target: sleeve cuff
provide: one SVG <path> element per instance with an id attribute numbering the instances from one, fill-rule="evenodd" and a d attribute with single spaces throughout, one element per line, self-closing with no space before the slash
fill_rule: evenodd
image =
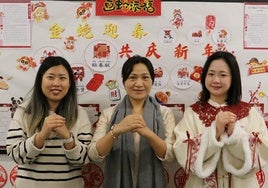
<path id="1" fill-rule="evenodd" d="M 222 151 L 223 164 L 226 170 L 227 171 L 237 176 L 242 176 L 249 172 L 252 169 L 253 165 L 251 153 L 251 151 L 249 147 L 249 135 L 245 131 L 243 128 L 241 128 L 240 124 L 237 122 L 235 126 L 233 134 L 228 138 L 225 140 L 226 146 L 222 148 L 224 149 Z M 230 159 L 232 158 L 227 156 L 233 156 L 228 149 L 228 145 L 233 145 L 235 144 L 241 144 L 241 146 L 243 150 L 244 155 L 244 159 L 243 166 L 240 168 L 236 168 L 234 163 L 233 165 Z"/>
<path id="2" fill-rule="evenodd" d="M 208 131 L 208 133 L 209 131 L 208 136 L 212 137 L 210 139 L 212 144 L 218 147 L 223 147 L 225 143 L 225 141 L 228 136 L 229 135 L 225 134 L 221 135 L 219 142 L 216 138 L 216 125 L 214 121 Z"/>
<path id="3" fill-rule="evenodd" d="M 37 148 L 34 144 L 34 140 L 37 133 L 35 134 L 26 140 L 26 146 L 28 153 L 27 151 L 27 156 L 30 158 L 34 158 L 39 155 L 39 153 L 45 149 L 45 145 L 43 145 L 43 147 L 39 149 L 40 148 Z"/>
<path id="4" fill-rule="evenodd" d="M 205 178 L 207 177 L 216 169 L 218 161 L 219 161 L 221 153 L 221 149 L 224 144 L 224 142 L 220 141 L 219 143 L 216 139 L 216 129 L 215 125 L 212 125 L 212 126 L 208 128 L 208 130 L 204 132 L 201 139 L 200 148 L 198 152 L 196 160 L 194 165 L 195 165 L 195 174 L 201 178 Z M 208 145 L 213 146 L 211 147 L 219 148 L 217 152 L 216 150 L 213 155 L 209 161 L 209 164 L 204 163 L 205 159 L 206 152 L 208 148 Z"/>
<path id="5" fill-rule="evenodd" d="M 105 158 L 107 155 L 105 156 L 101 156 L 99 155 L 97 150 L 96 147 L 96 143 L 97 142 L 93 143 L 90 145 L 89 146 L 89 156 L 91 160 L 98 162 L 102 162 Z"/>
<path id="6" fill-rule="evenodd" d="M 248 139 L 248 133 L 242 128 L 241 127 L 241 126 L 238 121 L 235 125 L 233 132 L 233 134 L 225 139 L 224 141 L 226 145 L 229 145 L 238 143 L 238 142 L 242 137 Z"/>

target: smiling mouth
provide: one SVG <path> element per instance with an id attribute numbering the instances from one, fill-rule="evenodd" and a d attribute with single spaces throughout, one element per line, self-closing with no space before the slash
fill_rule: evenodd
<path id="1" fill-rule="evenodd" d="M 58 94 L 62 91 L 60 90 L 52 90 L 50 91 L 54 94 Z"/>
<path id="2" fill-rule="evenodd" d="M 222 87 L 220 86 L 212 86 L 212 88 L 216 89 L 220 89 Z"/>
<path id="3" fill-rule="evenodd" d="M 141 93 L 139 92 L 144 92 L 144 90 L 133 90 L 136 92 Z"/>

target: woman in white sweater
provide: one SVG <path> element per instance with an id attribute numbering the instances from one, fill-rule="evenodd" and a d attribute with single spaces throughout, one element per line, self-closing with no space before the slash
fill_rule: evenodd
<path id="1" fill-rule="evenodd" d="M 45 59 L 38 70 L 30 99 L 18 107 L 11 122 L 7 137 L 7 153 L 18 165 L 18 172 L 15 184 L 15 188 L 83 188 L 84 184 L 81 172 L 82 165 L 89 162 L 87 151 L 87 145 L 91 142 L 92 132 L 91 124 L 85 110 L 77 104 L 77 98 L 75 81 L 73 75 L 72 69 L 68 62 L 62 57 L 54 56 Z"/>

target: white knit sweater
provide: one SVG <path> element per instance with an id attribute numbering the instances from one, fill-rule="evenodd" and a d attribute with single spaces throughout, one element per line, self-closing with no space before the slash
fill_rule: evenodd
<path id="1" fill-rule="evenodd" d="M 22 107 L 18 108 L 11 122 L 7 138 L 7 153 L 18 165 L 18 173 L 15 184 L 15 188 L 81 188 L 85 186 L 81 174 L 81 169 L 82 165 L 89 162 L 87 151 L 87 146 L 90 142 L 92 137 L 92 128 L 86 111 L 79 106 L 78 115 L 78 119 L 71 131 L 74 135 L 76 147 L 71 150 L 66 150 L 63 146 L 63 141 L 55 135 L 51 135 L 51 137 L 46 140 L 43 148 L 39 149 L 34 146 L 33 142 L 35 135 L 28 137 L 28 125 L 24 117 L 25 113 Z"/>

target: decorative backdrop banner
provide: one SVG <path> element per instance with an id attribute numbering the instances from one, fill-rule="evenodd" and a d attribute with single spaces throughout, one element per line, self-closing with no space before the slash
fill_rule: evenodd
<path id="1" fill-rule="evenodd" d="M 96 1 L 96 16 L 160 16 L 161 14 L 161 0 L 100 0 Z"/>

